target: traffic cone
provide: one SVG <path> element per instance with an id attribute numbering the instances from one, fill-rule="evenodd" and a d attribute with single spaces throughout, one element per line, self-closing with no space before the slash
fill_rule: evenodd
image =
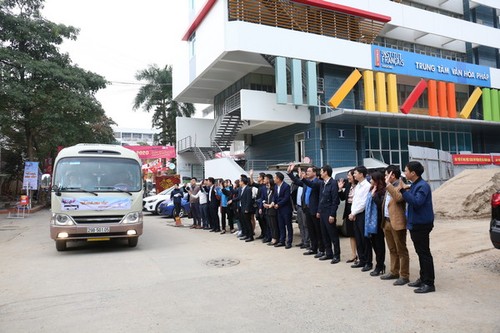
<path id="1" fill-rule="evenodd" d="M 178 215 L 176 218 L 175 216 L 175 226 L 178 227 L 182 226 L 181 219 Z"/>

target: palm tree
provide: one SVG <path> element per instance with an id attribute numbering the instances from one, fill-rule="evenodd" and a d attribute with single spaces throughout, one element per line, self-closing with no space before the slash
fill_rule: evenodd
<path id="1" fill-rule="evenodd" d="M 193 104 L 189 103 L 178 103 L 172 99 L 172 66 L 165 66 L 162 70 L 155 65 L 150 65 L 149 68 L 139 71 L 135 76 L 138 81 L 148 81 L 145 85 L 140 88 L 138 93 L 135 98 L 133 109 L 136 110 L 142 106 L 147 113 L 154 109 L 152 120 L 152 126 L 157 129 L 161 130 L 160 134 L 155 136 L 155 141 L 162 145 L 175 145 L 176 139 L 176 131 L 175 120 L 177 116 L 191 117 L 195 111 Z"/>

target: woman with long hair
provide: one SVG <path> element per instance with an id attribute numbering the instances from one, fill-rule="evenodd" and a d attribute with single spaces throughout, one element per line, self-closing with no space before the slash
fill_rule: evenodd
<path id="1" fill-rule="evenodd" d="M 350 239 L 351 252 L 352 254 L 350 259 L 345 262 L 348 263 L 356 263 L 358 258 L 357 253 L 356 239 L 354 233 L 354 221 L 350 221 L 348 217 L 351 212 L 352 201 L 354 196 L 354 191 L 358 181 L 354 179 L 353 173 L 355 169 L 352 169 L 347 172 L 347 179 L 348 181 L 346 185 L 344 178 L 338 181 L 339 192 L 339 196 L 340 200 L 345 200 L 345 207 L 344 211 L 343 216 L 344 223 L 346 227 L 346 234 Z"/>
<path id="2" fill-rule="evenodd" d="M 382 204 L 385 194 L 386 188 L 385 177 L 380 171 L 376 171 L 371 174 L 371 178 L 370 182 L 371 186 L 366 204 L 365 225 L 365 236 L 369 238 L 376 257 L 376 265 L 374 270 L 369 274 L 372 276 L 376 276 L 385 273 L 385 246 L 384 235 L 381 224 L 382 220 Z"/>

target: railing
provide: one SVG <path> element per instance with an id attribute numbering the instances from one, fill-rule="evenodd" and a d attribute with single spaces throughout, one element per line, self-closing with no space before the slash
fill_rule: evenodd
<path id="1" fill-rule="evenodd" d="M 383 27 L 385 23 L 374 20 L 335 11 L 323 9 L 318 7 L 303 5 L 289 1 L 249 0 L 228 0 L 228 19 L 231 21 L 241 21 L 282 28 L 359 42 L 370 44 L 379 33 Z"/>
<path id="2" fill-rule="evenodd" d="M 230 113 L 240 108 L 241 106 L 240 93 L 238 90 L 238 92 L 228 97 L 224 102 L 222 113 L 216 118 L 215 122 L 210 134 L 210 139 L 212 143 L 215 143 L 215 137 L 220 126 L 225 116 Z"/>
<path id="3" fill-rule="evenodd" d="M 189 148 L 193 147 L 192 142 L 192 137 L 190 136 L 188 136 L 181 139 L 177 142 L 177 147 L 178 151 L 182 151 Z M 196 142 L 196 139 L 195 140 Z"/>
<path id="4" fill-rule="evenodd" d="M 268 170 L 269 166 L 278 164 L 286 162 L 287 161 L 279 160 L 247 160 L 244 168 L 246 171 L 253 170 L 260 171 L 264 170 Z"/>

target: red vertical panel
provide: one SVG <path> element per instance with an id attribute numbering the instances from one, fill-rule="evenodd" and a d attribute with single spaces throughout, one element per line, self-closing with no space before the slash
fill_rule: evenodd
<path id="1" fill-rule="evenodd" d="M 448 117 L 447 101 L 447 97 L 446 93 L 447 91 L 446 86 L 446 82 L 440 81 L 438 82 L 437 83 L 437 90 L 438 108 L 438 112 L 440 117 Z"/>
<path id="2" fill-rule="evenodd" d="M 429 80 L 427 84 L 428 86 L 428 105 L 429 115 L 432 116 L 438 116 L 437 86 L 437 82 L 434 80 Z"/>
<path id="3" fill-rule="evenodd" d="M 456 99 L 455 88 L 455 84 L 450 82 L 448 83 L 447 84 L 447 99 L 448 117 L 452 118 L 456 118 L 457 116 Z"/>

